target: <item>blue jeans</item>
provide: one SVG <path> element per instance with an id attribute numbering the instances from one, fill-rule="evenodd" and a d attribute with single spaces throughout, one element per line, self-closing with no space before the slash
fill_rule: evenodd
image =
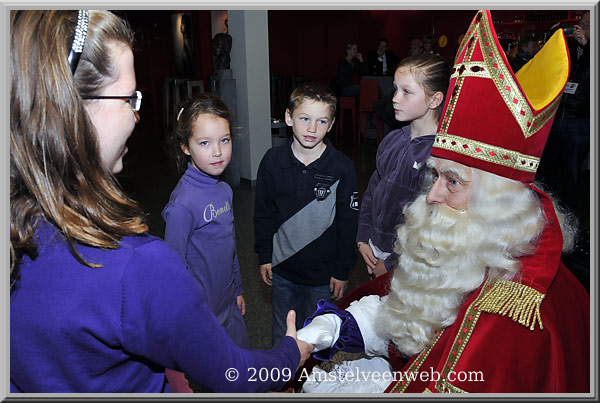
<path id="1" fill-rule="evenodd" d="M 306 318 L 316 311 L 317 306 L 317 302 L 321 299 L 331 302 L 331 295 L 329 285 L 321 286 L 312 286 L 296 284 L 273 272 L 272 279 L 272 299 L 273 311 L 272 334 L 272 344 L 273 348 L 278 347 L 285 334 L 287 328 L 286 323 L 287 312 L 292 309 L 296 311 L 296 329 L 302 328 Z"/>

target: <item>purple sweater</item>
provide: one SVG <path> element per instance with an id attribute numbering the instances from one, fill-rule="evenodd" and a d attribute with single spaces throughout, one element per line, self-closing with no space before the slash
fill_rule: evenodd
<path id="1" fill-rule="evenodd" d="M 207 303 L 222 324 L 230 314 L 232 309 L 238 309 L 235 303 L 236 297 L 243 294 L 239 264 L 236 251 L 234 221 L 232 206 L 232 191 L 228 184 L 208 175 L 188 164 L 188 168 L 173 191 L 169 201 L 162 214 L 166 223 L 165 241 L 184 258 L 186 266 L 202 286 Z"/>
<path id="2" fill-rule="evenodd" d="M 33 260 L 26 256 L 20 265 L 19 278 L 10 295 L 10 392 L 45 393 L 62 392 L 153 392 L 170 391 L 165 387 L 164 367 L 183 371 L 195 382 L 218 392 L 254 392 L 280 388 L 284 381 L 249 382 L 249 368 L 287 368 L 294 372 L 299 362 L 299 352 L 293 339 L 287 336 L 279 348 L 271 351 L 248 351 L 237 346 L 229 338 L 205 303 L 200 289 L 184 266 L 181 258 L 162 241 L 149 235 L 123 238 L 117 250 L 105 250 L 82 246 L 76 246 L 85 260 L 103 264 L 101 268 L 93 269 L 79 263 L 71 254 L 65 241 L 55 227 L 42 220 L 36 231 L 37 257 Z M 234 367 L 240 375 L 236 381 L 228 381 L 225 372 Z"/>
<path id="3" fill-rule="evenodd" d="M 422 189 L 423 174 L 427 169 L 426 162 L 430 154 L 435 135 L 426 135 L 411 139 L 410 124 L 397 130 L 390 132 L 379 145 L 376 158 L 376 169 L 371 177 L 361 203 L 357 241 L 367 243 L 370 239 L 377 248 L 384 252 L 393 253 L 385 260 L 385 265 L 388 270 L 392 269 L 396 262 L 397 256 L 393 252 L 393 247 L 396 236 L 395 229 L 397 225 L 403 223 L 404 217 L 402 210 L 405 204 L 414 200 Z"/>

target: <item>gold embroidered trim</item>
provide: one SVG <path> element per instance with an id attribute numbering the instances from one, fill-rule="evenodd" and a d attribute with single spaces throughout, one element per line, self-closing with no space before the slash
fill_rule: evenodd
<path id="1" fill-rule="evenodd" d="M 453 135 L 438 133 L 435 139 L 435 147 L 449 150 L 458 153 L 489 162 L 509 167 L 518 170 L 535 173 L 539 165 L 540 158 L 522 154 L 517 152 L 469 139 Z"/>
<path id="2" fill-rule="evenodd" d="M 425 390 L 421 393 L 434 393 L 430 390 L 429 389 L 429 388 L 425 388 Z"/>
<path id="3" fill-rule="evenodd" d="M 404 377 L 406 374 L 407 380 L 403 379 L 399 381 L 397 381 L 395 386 L 390 390 L 390 393 L 403 393 L 412 381 L 412 374 L 417 373 L 421 366 L 425 361 L 433 348 L 440 338 L 444 331 L 444 329 L 437 333 L 436 337 L 431 345 L 425 349 L 415 358 L 410 366 L 403 374 Z"/>
<path id="4" fill-rule="evenodd" d="M 477 26 L 479 23 L 478 19 L 476 15 L 472 20 L 467 32 L 463 37 L 463 39 L 459 47 L 459 49 L 455 57 L 454 63 L 455 65 L 458 63 L 458 59 L 468 45 L 469 41 L 473 35 L 476 31 Z M 482 10 L 477 13 L 483 15 L 484 13 Z M 469 60 L 466 58 L 465 56 L 465 60 Z"/>
<path id="5" fill-rule="evenodd" d="M 508 315 L 512 320 L 521 324 L 533 331 L 535 327 L 536 322 L 539 323 L 540 330 L 544 330 L 540 314 L 540 307 L 545 295 L 534 289 L 529 286 L 505 280 L 496 280 L 492 285 L 490 290 L 482 299 L 480 309 L 485 312 L 497 314 L 504 316 Z"/>
<path id="6" fill-rule="evenodd" d="M 461 63 L 456 65 L 454 73 L 452 74 L 450 78 L 469 77 L 477 77 L 490 79 L 491 76 L 485 63 L 481 62 L 471 62 L 473 61 Z"/>
<path id="7" fill-rule="evenodd" d="M 476 28 L 479 23 L 477 17 L 473 19 L 473 20 L 471 25 L 461 44 L 461 49 L 457 54 L 455 62 L 455 66 L 457 72 L 460 67 L 458 67 L 457 62 L 458 58 L 466 48 L 464 58 L 462 63 L 465 64 L 469 62 L 471 58 L 475 48 L 474 44 L 477 39 L 477 30 Z M 440 127 L 440 133 L 446 133 L 450 124 L 457 101 L 458 101 L 464 79 L 464 77 L 459 75 L 456 80 L 451 94 L 447 94 L 451 97 L 445 112 L 442 118 L 442 123 Z M 470 47 L 467 45 L 471 43 Z"/>
<path id="8" fill-rule="evenodd" d="M 453 385 L 445 379 L 443 379 L 438 382 L 436 382 L 436 386 L 435 387 L 438 392 L 443 393 L 469 393 L 462 389 L 457 387 Z"/>
<path id="9" fill-rule="evenodd" d="M 480 40 L 479 45 L 485 61 L 491 74 L 491 77 L 495 84 L 506 105 L 519 125 L 525 138 L 528 138 L 540 130 L 552 117 L 558 105 L 559 97 L 542 110 L 543 112 L 535 116 L 525 96 L 521 91 L 515 80 L 513 75 L 506 66 L 500 54 L 502 50 L 497 47 L 493 38 L 490 22 L 487 18 L 487 14 L 483 12 L 482 21 L 478 28 Z"/>
<path id="10" fill-rule="evenodd" d="M 509 317 L 533 330 L 537 318 L 541 330 L 543 328 L 539 311 L 539 306 L 545 296 L 528 286 L 504 280 L 487 280 L 484 284 L 480 293 L 467 309 L 442 370 L 440 379 L 435 384 L 435 390 L 441 393 L 468 393 L 462 389 L 448 382 L 448 375 L 454 370 L 468 343 L 482 312 L 504 314 L 509 313 Z M 409 383 L 402 385 L 398 382 L 391 392 L 404 392 Z M 417 371 L 421 364 L 415 366 L 416 359 L 408 371 Z M 421 360 L 423 362 L 439 338 L 439 336 Z M 530 327 L 530 320 L 534 312 L 534 320 Z M 424 392 L 430 391 L 427 387 Z"/>
<path id="11" fill-rule="evenodd" d="M 482 312 L 504 315 L 508 314 L 515 321 L 533 330 L 537 319 L 541 329 L 543 329 L 539 308 L 541 303 L 545 296 L 532 288 L 528 286 L 510 281 L 494 279 L 496 280 L 486 280 L 480 293 L 467 309 L 464 316 L 441 373 L 441 378 L 435 383 L 435 390 L 442 393 L 466 393 L 465 391 L 449 383 L 448 374 L 454 370 L 468 343 Z"/>
<path id="12" fill-rule="evenodd" d="M 441 378 L 435 383 L 435 390 L 441 393 L 447 393 L 454 392 L 451 387 L 456 388 L 456 392 L 462 390 L 449 383 L 447 379 L 449 374 L 454 371 L 458 361 L 464 351 L 479 318 L 481 314 L 480 303 L 482 296 L 490 289 L 488 281 L 482 287 L 481 292 L 469 306 L 466 311 L 457 334 L 453 342 L 450 352 L 447 357 L 441 372 Z"/>
<path id="13" fill-rule="evenodd" d="M 493 37 L 489 20 L 486 12 L 481 12 L 480 18 L 474 18 L 461 44 L 455 60 L 455 72 L 451 77 L 456 78 L 454 92 L 443 118 L 440 132 L 447 133 L 460 92 L 465 77 L 473 77 L 490 78 L 519 126 L 524 137 L 528 138 L 536 133 L 552 119 L 559 105 L 560 97 L 558 97 L 546 107 L 541 109 L 539 114 L 535 115 L 527 100 L 501 56 L 502 50 L 497 47 Z M 484 61 L 478 62 L 471 61 L 472 56 L 476 43 L 484 57 Z M 473 71 L 469 67 L 484 66 L 483 70 Z M 462 61 L 457 61 L 465 51 Z M 460 75 L 460 70 L 463 65 L 465 67 Z"/>

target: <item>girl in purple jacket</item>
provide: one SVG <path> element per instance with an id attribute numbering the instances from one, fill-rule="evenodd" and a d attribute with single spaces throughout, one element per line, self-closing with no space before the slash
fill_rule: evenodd
<path id="1" fill-rule="evenodd" d="M 396 256 L 393 252 L 395 229 L 403 220 L 402 208 L 414 199 L 421 189 L 422 175 L 427 168 L 425 162 L 429 156 L 436 132 L 450 77 L 450 65 L 439 55 L 421 54 L 408 57 L 401 61 L 394 75 L 395 94 L 392 100 L 395 113 L 395 119 L 399 121 L 410 121 L 410 125 L 405 126 L 388 134 L 378 148 L 376 159 L 376 170 L 372 175 L 361 203 L 357 241 L 357 247 L 367 266 L 370 276 L 380 275 L 393 268 L 396 262 Z"/>

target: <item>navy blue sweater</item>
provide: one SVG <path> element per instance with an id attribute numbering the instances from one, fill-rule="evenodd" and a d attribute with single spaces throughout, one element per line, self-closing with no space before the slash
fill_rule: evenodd
<path id="1" fill-rule="evenodd" d="M 260 264 L 272 263 L 274 272 L 291 281 L 300 284 L 314 286 L 328 285 L 331 277 L 344 281 L 348 279 L 349 272 L 356 262 L 355 240 L 358 221 L 358 185 L 352 161 L 342 153 L 334 148 L 329 140 L 325 139 L 326 148 L 321 157 L 306 166 L 294 156 L 291 147 L 292 142 L 268 150 L 260 163 L 257 176 L 254 220 L 255 250 L 258 254 Z"/>

